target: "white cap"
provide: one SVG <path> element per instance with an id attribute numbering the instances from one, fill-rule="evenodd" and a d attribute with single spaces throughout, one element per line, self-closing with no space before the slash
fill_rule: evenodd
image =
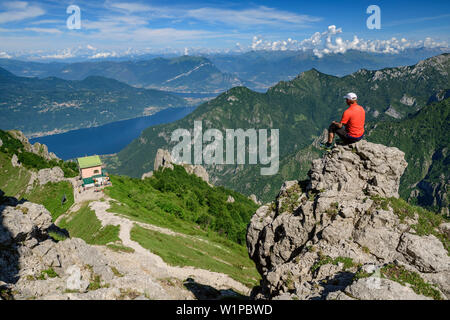
<path id="1" fill-rule="evenodd" d="M 348 93 L 345 97 L 344 95 L 344 99 L 353 100 L 357 100 L 357 96 L 356 94 L 351 92 L 352 93 Z"/>

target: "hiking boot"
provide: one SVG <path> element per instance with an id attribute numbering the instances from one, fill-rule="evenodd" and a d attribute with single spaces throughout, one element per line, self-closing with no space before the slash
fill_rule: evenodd
<path id="1" fill-rule="evenodd" d="M 332 143 L 328 143 L 327 141 L 327 143 L 321 142 L 320 145 L 321 148 L 328 151 L 332 149 L 333 148 L 333 144 Z"/>

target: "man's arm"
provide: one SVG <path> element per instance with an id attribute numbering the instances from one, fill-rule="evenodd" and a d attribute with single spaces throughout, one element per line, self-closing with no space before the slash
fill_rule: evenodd
<path id="1" fill-rule="evenodd" d="M 339 129 L 341 128 L 348 123 L 349 119 L 349 114 L 346 109 L 346 111 L 344 111 L 342 118 L 340 122 L 334 121 L 333 120 L 333 124 L 335 124 Z"/>
<path id="2" fill-rule="evenodd" d="M 335 121 L 331 122 L 336 125 L 339 129 L 343 127 L 345 125 L 343 123 Z"/>

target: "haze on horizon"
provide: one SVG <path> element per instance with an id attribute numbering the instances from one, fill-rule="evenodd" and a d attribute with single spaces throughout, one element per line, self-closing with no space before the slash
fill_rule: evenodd
<path id="1" fill-rule="evenodd" d="M 351 49 L 383 53 L 397 53 L 408 48 L 449 48 L 450 3 L 446 1 L 433 1 L 433 7 L 418 1 L 377 1 L 381 15 L 381 29 L 371 29 L 367 28 L 367 8 L 374 3 L 370 1 L 338 1 L 324 0 L 313 3 L 306 3 L 299 1 L 283 1 L 265 0 L 256 2 L 176 0 L 169 3 L 164 1 L 116 0 L 72 0 L 16 1 L 0 1 L 0 58 L 9 58 L 30 55 L 43 59 L 69 59 L 81 54 L 92 59 L 151 53 L 171 53 L 188 54 L 192 52 L 201 52 L 205 53 L 258 50 L 313 50 L 318 57 L 328 53 L 341 53 Z M 71 4 L 80 7 L 80 29 L 69 29 L 66 24 L 70 14 L 65 11 Z"/>

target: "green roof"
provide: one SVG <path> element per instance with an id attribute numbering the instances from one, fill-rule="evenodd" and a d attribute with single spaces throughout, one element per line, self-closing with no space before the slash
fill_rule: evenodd
<path id="1" fill-rule="evenodd" d="M 79 158 L 77 159 L 79 166 L 81 169 L 86 168 L 88 168 L 96 166 L 101 166 L 102 164 L 102 163 L 99 156 L 97 154 L 96 156 L 92 156 Z"/>

